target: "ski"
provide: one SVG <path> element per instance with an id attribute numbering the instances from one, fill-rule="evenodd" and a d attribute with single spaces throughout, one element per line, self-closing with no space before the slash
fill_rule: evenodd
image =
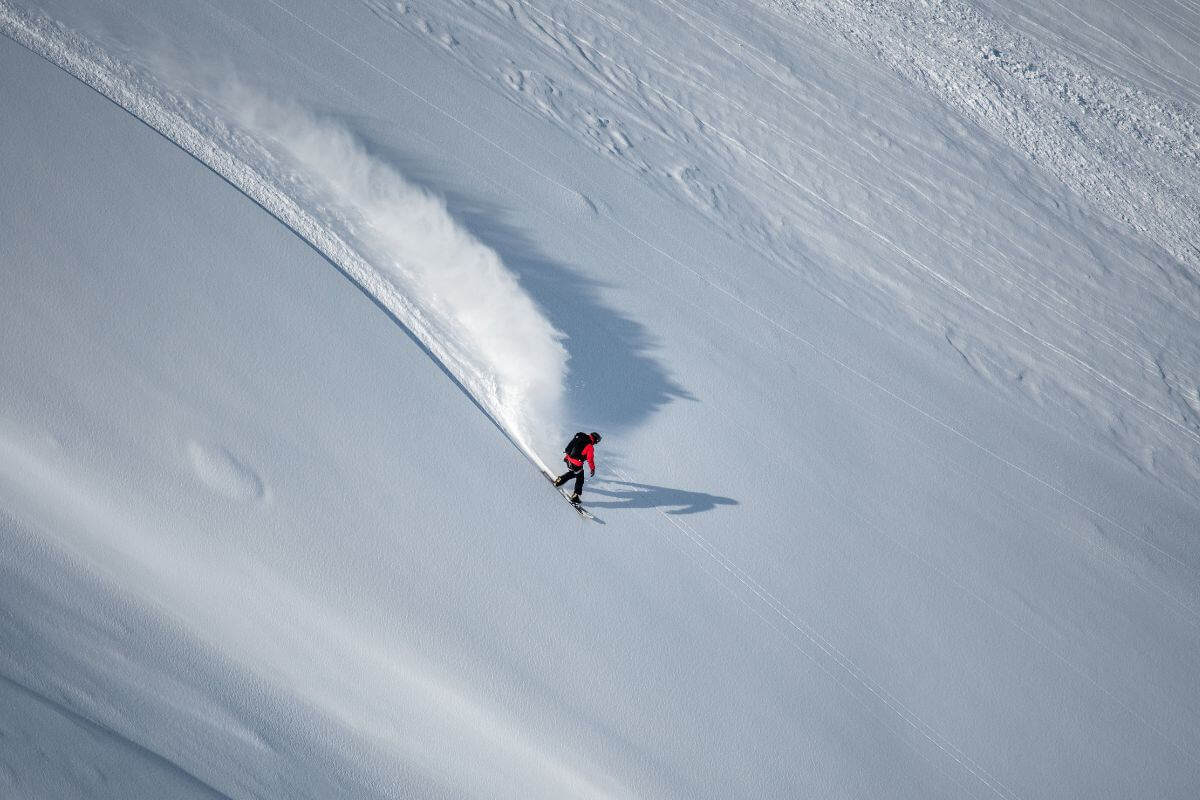
<path id="1" fill-rule="evenodd" d="M 596 517 L 579 503 L 572 502 L 570 499 L 570 494 L 564 489 L 560 487 L 555 487 L 556 489 L 579 514 L 582 517 L 589 520 L 596 520 Z M 553 485 L 555 478 L 547 472 L 542 473 Z"/>
<path id="2" fill-rule="evenodd" d="M 595 520 L 595 516 L 579 503 L 570 502 L 570 497 L 568 492 L 562 488 L 558 488 L 558 490 L 567 500 L 570 505 L 583 517 L 590 520 Z"/>

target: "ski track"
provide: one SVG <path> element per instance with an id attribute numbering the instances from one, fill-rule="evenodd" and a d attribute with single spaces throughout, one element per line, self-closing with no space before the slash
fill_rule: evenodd
<path id="1" fill-rule="evenodd" d="M 1178 210 L 1200 207 L 1194 176 L 1200 156 L 1192 138 L 1200 128 L 1194 109 L 1158 101 L 1128 83 L 1088 72 L 1061 54 L 1046 52 L 1033 41 L 1000 26 L 956 0 L 941 0 L 920 11 L 901 5 L 889 6 L 889 13 L 879 14 L 881 3 L 864 0 L 843 0 L 827 10 L 799 0 L 772 0 L 804 19 L 815 19 L 873 53 L 887 65 L 995 131 L 1084 197 L 1090 197 L 1109 213 L 1160 244 L 1171 255 L 1194 268 L 1200 264 L 1190 243 L 1200 239 L 1200 220 Z M 1164 172 L 1164 156 L 1188 168 L 1176 177 Z M 1130 175 L 1151 179 L 1148 186 L 1126 183 Z M 1120 70 L 1100 59 L 1111 75 Z M 1108 98 L 1120 98 L 1125 106 L 1112 105 Z M 1079 18 L 1055 0 L 1056 6 Z"/>
<path id="2" fill-rule="evenodd" d="M 1048 224 L 1020 206 L 1010 201 L 1007 196 L 1001 195 L 996 198 L 1010 211 L 1023 216 L 1023 221 L 1038 228 L 1041 232 L 1054 238 L 1059 243 L 1074 250 L 1082 257 L 1091 259 L 1092 255 L 1079 243 L 1065 236 L 1056 228 Z M 1140 281 L 1137 274 L 1137 267 L 1121 252 L 1113 249 L 1103 242 L 1089 242 L 1090 246 L 1100 248 L 1106 257 L 1118 260 L 1129 272 L 1113 272 L 1110 276 L 1140 290 L 1156 291 L 1154 287 Z M 957 165 L 940 157 L 937 153 L 923 148 L 917 143 L 919 151 L 959 179 L 968 183 L 974 188 L 984 190 L 984 186 Z M 761 60 L 774 62 L 774 57 L 756 48 L 753 44 L 734 38 L 739 46 L 756 51 Z M 1200 316 L 1191 305 L 1180 303 L 1175 310 L 1189 315 L 1194 321 L 1200 321 Z M 853 108 L 848 108 L 849 112 L 855 114 L 865 126 L 878 127 L 877 122 Z M 811 88 L 825 92 L 829 91 L 821 84 L 812 84 Z M 879 101 L 879 96 L 871 94 L 871 87 L 867 86 L 863 90 Z M 782 82 L 778 88 L 786 95 L 786 88 Z M 989 218 L 983 217 L 980 221 L 990 226 Z"/>
<path id="3" fill-rule="evenodd" d="M 1022 294 L 1084 333 L 1089 333 L 1076 319 L 1080 317 L 1098 327 L 1105 336 L 1104 346 L 1126 359 L 1144 366 L 1153 365 L 1153 357 L 1146 349 L 1121 334 L 1103 329 L 1103 325 L 1089 310 L 1074 303 L 1065 295 L 991 243 L 987 244 L 992 256 L 1004 259 L 1007 267 L 1019 273 L 1029 284 L 1021 284 L 993 268 L 973 248 L 971 243 L 952 242 L 943 232 L 901 206 L 900 197 L 882 185 L 866 181 L 831 161 L 821 152 L 796 139 L 773 123 L 756 116 L 762 125 L 790 144 L 805 149 L 847 178 L 883 196 L 890 207 L 907 217 L 954 250 L 967 256 L 975 263 L 1003 282 L 1018 288 Z M 767 77 L 742 60 L 715 38 L 722 31 L 714 25 L 710 31 L 699 31 L 691 18 L 706 19 L 702 14 L 684 14 L 664 0 L 655 0 L 664 8 L 670 8 L 679 22 L 696 30 L 732 59 L 747 67 L 750 72 L 777 92 L 782 100 L 793 103 L 821 121 L 831 132 L 836 131 L 831 122 L 800 95 L 790 93 L 774 71 Z M 859 140 L 850 140 L 851 144 L 865 157 L 932 206 L 943 218 L 950 219 L 950 212 L 909 178 L 902 175 Z M 1032 260 L 1034 255 L 986 216 L 979 220 L 990 232 L 1004 239 L 1010 246 Z M 1064 243 L 1082 251 L 1079 246 L 1002 196 L 1000 200 L 1012 211 L 1026 215 L 1029 221 L 1041 227 Z M 926 153 L 934 162 L 958 178 L 979 187 L 974 178 L 932 153 Z M 876 122 L 852 107 L 851 112 L 866 126 L 877 127 Z M 731 36 L 739 48 L 754 49 L 753 45 Z M 737 102 L 726 98 L 734 107 L 747 114 L 753 113 Z M 1056 303 L 1049 303 L 1039 295 L 1039 290 L 1049 294 Z M 1133 325 L 1137 322 L 1123 314 L 1125 323 Z M 1063 312 L 1058 305 L 1070 310 L 1070 315 Z M 1105 306 L 1106 313 L 1115 310 Z M 1117 339 L 1115 344 L 1108 336 Z M 1199 322 L 1200 315 L 1193 316 Z"/>
<path id="4" fill-rule="evenodd" d="M 180 98 L 79 36 L 0 0 L 0 32 L 81 80 L 207 166 L 318 250 L 414 336 L 428 352 L 535 465 L 544 466 L 539 455 L 557 432 L 567 355 L 556 332 L 493 253 L 456 225 L 438 199 L 406 183 L 388 167 L 374 163 L 348 133 L 299 109 L 273 105 L 244 86 L 225 87 L 218 101 L 240 107 L 209 110 L 203 97 Z M 334 217 L 319 197 L 305 196 L 315 190 L 334 202 Z M 280 155 L 271 151 L 272 143 L 293 160 L 279 167 Z M 312 174 L 299 183 L 295 177 L 297 164 Z M 416 222 L 398 234 L 394 229 L 412 216 Z"/>
<path id="5" fill-rule="evenodd" d="M 1125 43 L 1115 38 L 1110 34 L 1097 28 L 1058 0 L 1052 0 L 1052 5 L 1087 28 L 1098 34 L 1100 48 L 1085 52 L 1081 51 L 1062 37 L 1026 16 L 1025 21 L 1040 31 L 1060 48 L 1072 51 L 1075 56 L 1081 60 L 1095 59 L 1111 72 L 1131 83 L 1137 83 L 1137 77 L 1123 69 L 1115 62 L 1099 58 L 1096 52 L 1103 52 L 1103 47 L 1115 46 L 1154 75 L 1161 78 L 1163 82 L 1151 81 L 1152 88 L 1170 97 L 1179 86 L 1194 91 L 1200 88 L 1200 84 L 1174 71 L 1154 63 Z M 1166 47 L 1193 67 L 1197 65 L 1162 39 L 1143 23 L 1135 19 L 1135 24 L 1143 30 L 1153 35 Z M 1127 9 L 1123 9 L 1110 0 L 1101 0 L 1116 11 L 1132 19 Z M 1023 0 L 1009 0 L 1027 11 L 1039 10 Z M 1141 9 L 1153 16 L 1157 16 L 1153 8 L 1146 6 Z"/>

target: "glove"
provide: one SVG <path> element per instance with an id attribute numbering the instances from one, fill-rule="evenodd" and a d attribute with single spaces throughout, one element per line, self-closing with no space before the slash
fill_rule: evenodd
<path id="1" fill-rule="evenodd" d="M 595 470 L 593 469 L 591 470 L 590 471 L 590 477 L 594 477 L 595 475 Z"/>

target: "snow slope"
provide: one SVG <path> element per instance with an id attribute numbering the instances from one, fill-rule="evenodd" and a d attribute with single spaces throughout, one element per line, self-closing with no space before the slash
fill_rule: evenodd
<path id="1" fill-rule="evenodd" d="M 1192 797 L 1200 783 L 1200 549 L 1196 219 L 1196 67 L 1184 54 L 1200 18 L 1183 4 L 1163 1 L 1106 14 L 1073 2 L 865 3 L 379 2 L 3 2 L 0 47 L 0 452 L 0 786 L 11 796 L 448 797 Z M 604 525 L 582 524 L 536 473 L 577 428 L 603 430 L 598 478 L 585 492 Z"/>

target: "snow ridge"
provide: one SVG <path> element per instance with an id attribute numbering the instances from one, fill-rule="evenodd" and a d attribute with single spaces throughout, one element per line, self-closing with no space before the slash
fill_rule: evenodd
<path id="1" fill-rule="evenodd" d="M 546 468 L 537 451 L 555 447 L 568 354 L 557 331 L 494 251 L 474 238 L 451 217 L 442 199 L 407 182 L 394 168 L 369 154 L 350 132 L 333 121 L 320 119 L 298 106 L 275 102 L 237 81 L 229 81 L 206 98 L 202 89 L 188 95 L 173 92 L 54 21 L 19 10 L 0 0 L 0 31 L 65 70 L 146 123 L 213 170 L 310 243 L 404 326 L 536 465 Z"/>

